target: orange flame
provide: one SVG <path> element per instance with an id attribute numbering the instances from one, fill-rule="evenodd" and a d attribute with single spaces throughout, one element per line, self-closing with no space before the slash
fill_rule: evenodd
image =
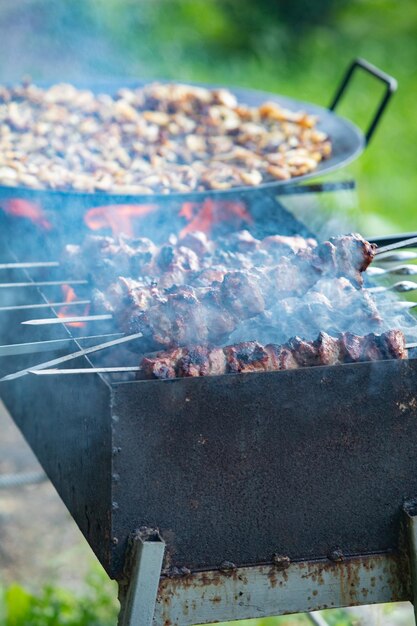
<path id="1" fill-rule="evenodd" d="M 135 236 L 133 219 L 143 217 L 150 213 L 154 212 L 158 207 L 155 205 L 110 205 L 103 206 L 95 207 L 87 211 L 84 217 L 85 224 L 92 230 L 111 229 L 113 235 L 124 234 L 130 237 Z"/>
<path id="2" fill-rule="evenodd" d="M 39 227 L 47 231 L 51 230 L 53 226 L 46 217 L 42 208 L 37 203 L 17 198 L 7 200 L 2 203 L 2 209 L 8 214 L 17 217 L 26 218 L 30 220 Z"/>
<path id="3" fill-rule="evenodd" d="M 181 209 L 179 215 L 187 220 L 188 224 L 181 230 L 179 237 L 182 238 L 190 232 L 199 231 L 210 234 L 216 224 L 231 221 L 237 218 L 241 221 L 244 221 L 249 224 L 253 224 L 253 219 L 243 202 L 235 201 L 216 201 L 211 199 L 207 199 L 201 203 L 196 203 L 188 202 L 183 204 Z"/>
<path id="4" fill-rule="evenodd" d="M 73 302 L 77 300 L 77 296 L 74 290 L 70 285 L 65 284 L 61 286 L 64 297 L 65 302 L 69 303 Z M 63 306 L 57 315 L 61 318 L 74 315 L 73 307 L 69 307 Z M 87 324 L 84 322 L 72 322 L 67 324 L 70 326 L 80 328 L 84 327 Z M 83 315 L 88 315 L 90 306 L 86 305 L 84 309 Z"/>

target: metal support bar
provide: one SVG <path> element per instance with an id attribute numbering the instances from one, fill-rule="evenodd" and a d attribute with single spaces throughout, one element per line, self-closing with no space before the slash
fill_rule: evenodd
<path id="1" fill-rule="evenodd" d="M 205 624 L 298 613 L 310 613 L 306 616 L 313 623 L 325 626 L 324 618 L 316 611 L 331 608 L 410 600 L 407 560 L 399 553 L 389 553 L 354 557 L 347 557 L 339 562 L 324 559 L 289 563 L 283 570 L 273 564 L 244 567 L 224 572 L 219 570 L 195 572 L 182 577 L 162 577 L 159 586 L 153 626 L 160 626 L 168 623 L 172 626 L 191 626 L 195 624 Z"/>
<path id="2" fill-rule="evenodd" d="M 314 612 L 306 614 L 310 622 L 316 626 L 328 626 L 327 622 L 322 616 L 319 612 Z"/>
<path id="3" fill-rule="evenodd" d="M 117 626 L 152 626 L 159 583 L 165 548 L 165 544 L 157 531 L 144 533 L 139 533 L 133 538 L 130 556 L 130 574 L 128 586 L 124 594 L 121 589 L 121 609 Z"/>
<path id="4" fill-rule="evenodd" d="M 407 530 L 407 536 L 409 548 L 410 565 L 412 589 L 414 612 L 416 624 L 417 624 L 417 500 L 408 501 L 404 506 L 404 510 Z"/>

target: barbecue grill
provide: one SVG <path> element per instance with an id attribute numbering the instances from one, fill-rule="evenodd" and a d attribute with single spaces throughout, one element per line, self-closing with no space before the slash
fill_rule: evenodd
<path id="1" fill-rule="evenodd" d="M 290 371 L 167 380 L 122 380 L 99 373 L 62 376 L 23 375 L 1 382 L 2 399 L 109 576 L 118 580 L 122 605 L 120 624 L 195 624 L 390 601 L 414 600 L 412 582 L 417 561 L 417 478 L 415 454 L 417 435 L 417 361 L 411 353 L 409 360 L 357 363 L 335 367 L 326 366 Z M 59 278 L 59 268 L 37 268 L 8 268 L 2 282 L 37 281 L 40 285 L 13 291 L 18 294 L 1 303 L 13 309 L 1 311 L 1 342 L 11 344 L 0 362 L 2 375 L 30 368 L 39 361 L 22 342 L 48 341 L 48 361 L 69 354 L 68 344 L 80 349 L 97 343 L 97 338 L 80 341 L 78 330 L 61 324 L 45 328 L 20 326 L 34 311 L 15 307 L 50 302 L 53 286 L 42 286 L 37 278 Z M 3 262 L 31 261 L 35 250 L 39 261 L 49 262 L 49 254 L 67 236 L 62 228 L 46 241 L 39 258 L 39 237 L 25 224 L 6 215 L 3 230 Z M 267 232 L 310 234 L 310 229 L 270 199 L 277 186 L 247 192 L 254 207 L 254 230 L 260 217 Z M 346 131 L 339 145 L 349 150 L 337 152 L 332 167 L 340 166 L 359 153 L 367 141 L 349 124 L 329 112 L 330 123 Z M 74 195 L 3 188 L 5 202 L 13 196 L 40 200 L 48 219 L 55 214 L 52 202 L 74 202 Z M 77 232 L 85 207 L 125 202 L 126 198 L 82 196 L 74 218 Z M 67 366 L 89 370 L 95 362 L 87 355 L 67 362 Z M 335 106 L 356 67 L 370 67 L 358 61 L 350 69 L 335 100 Z M 264 216 L 256 202 L 266 195 L 270 197 L 269 212 Z M 368 141 L 384 108 L 382 103 L 367 135 Z M 392 90 L 394 81 L 386 80 L 385 105 Z M 230 191 L 242 198 L 242 189 Z"/>

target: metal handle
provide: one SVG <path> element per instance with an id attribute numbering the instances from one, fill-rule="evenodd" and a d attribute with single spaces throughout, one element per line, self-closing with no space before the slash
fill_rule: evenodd
<path id="1" fill-rule="evenodd" d="M 365 141 L 367 146 L 374 133 L 382 115 L 392 95 L 397 90 L 397 82 L 394 78 L 380 70 L 365 60 L 360 58 L 353 61 L 346 73 L 329 107 L 330 110 L 334 111 L 347 88 L 354 73 L 357 68 L 361 68 L 369 74 L 384 83 L 386 86 L 385 92 L 365 135 Z"/>

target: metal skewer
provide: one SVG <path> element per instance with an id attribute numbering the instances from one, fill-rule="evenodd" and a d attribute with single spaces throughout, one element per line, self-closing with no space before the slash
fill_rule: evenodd
<path id="1" fill-rule="evenodd" d="M 384 293 L 388 291 L 392 291 L 400 293 L 405 293 L 415 291 L 417 290 L 417 283 L 410 281 L 401 281 L 389 286 L 379 286 L 371 287 L 367 288 L 367 291 L 374 294 Z"/>
<path id="2" fill-rule="evenodd" d="M 9 306 L 0 307 L 0 312 L 7 311 L 13 311 L 26 310 L 47 308 L 67 306 L 86 305 L 91 304 L 91 300 L 77 300 L 70 302 L 52 302 L 36 304 L 21 305 Z"/>
<path id="3" fill-rule="evenodd" d="M 388 306 L 391 308 L 395 308 L 399 310 L 400 311 L 406 311 L 411 309 L 417 307 L 417 302 L 408 301 L 392 300 L 388 300 L 386 301 L 382 301 L 378 303 L 378 307 Z"/>
<path id="4" fill-rule="evenodd" d="M 4 283 L 0 283 L 0 288 L 22 288 L 31 287 L 48 286 L 71 285 L 84 285 L 88 284 L 88 280 L 57 280 L 55 281 L 42 281 L 24 282 Z"/>
<path id="5" fill-rule="evenodd" d="M 8 381 L 16 379 L 26 375 L 31 371 L 37 370 L 41 370 L 49 368 L 71 360 L 83 356 L 124 343 L 138 339 L 142 337 L 142 333 L 137 333 L 126 336 L 120 338 L 84 349 L 75 352 L 28 368 L 8 375 L 0 379 L 0 382 Z"/>
<path id="6" fill-rule="evenodd" d="M 417 253 L 410 251 L 400 251 L 396 253 L 388 254 L 384 256 L 378 257 L 378 263 L 395 263 L 407 261 L 416 260 L 417 258 Z"/>
<path id="7" fill-rule="evenodd" d="M 0 263 L 0 270 L 21 269 L 41 268 L 48 267 L 59 267 L 61 263 L 53 261 L 48 262 L 18 262 L 4 263 Z"/>
<path id="8" fill-rule="evenodd" d="M 138 372 L 144 369 L 140 366 L 123 366 L 115 367 L 103 367 L 81 368 L 58 369 L 56 368 L 37 370 L 33 368 L 28 370 L 29 375 L 30 374 L 45 376 L 58 375 L 69 375 L 107 373 L 115 373 Z M 417 343 L 408 343 L 404 346 L 407 349 L 417 348 Z"/>
<path id="9" fill-rule="evenodd" d="M 22 263 L 0 263 L 0 270 L 23 270 L 30 269 L 38 267 L 60 267 L 58 261 L 30 261 Z"/>
<path id="10" fill-rule="evenodd" d="M 62 317 L 46 318 L 27 320 L 20 323 L 26 325 L 32 325 L 39 326 L 55 324 L 65 324 L 83 322 L 110 320 L 114 317 L 110 314 L 103 314 L 99 315 L 94 315 L 74 316 Z"/>
<path id="11" fill-rule="evenodd" d="M 383 268 L 372 266 L 366 269 L 366 275 L 371 276 L 396 275 L 405 275 L 403 276 L 412 275 L 417 275 L 417 265 L 401 265 L 391 268 Z"/>
<path id="12" fill-rule="evenodd" d="M 410 247 L 417 247 L 417 237 L 415 236 L 410 238 L 401 240 L 397 242 L 377 248 L 375 254 L 378 255 L 394 250 L 407 248 Z"/>
<path id="13" fill-rule="evenodd" d="M 108 373 L 112 373 L 135 372 L 143 370 L 140 366 L 122 366 L 120 367 L 102 367 L 86 368 L 64 369 L 56 369 L 34 370 L 32 369 L 28 371 L 29 374 L 40 375 L 68 375 L 85 374 Z"/>
<path id="14" fill-rule="evenodd" d="M 101 339 L 114 339 L 123 336 L 123 333 L 113 333 L 111 334 L 93 335 L 74 338 L 71 337 L 63 339 L 41 341 L 24 343 L 12 344 L 4 345 L 0 346 L 0 358 L 5 357 L 26 354 L 32 354 L 40 352 L 45 352 L 62 348 L 71 345 L 73 341 L 82 342 L 86 340 Z"/>

